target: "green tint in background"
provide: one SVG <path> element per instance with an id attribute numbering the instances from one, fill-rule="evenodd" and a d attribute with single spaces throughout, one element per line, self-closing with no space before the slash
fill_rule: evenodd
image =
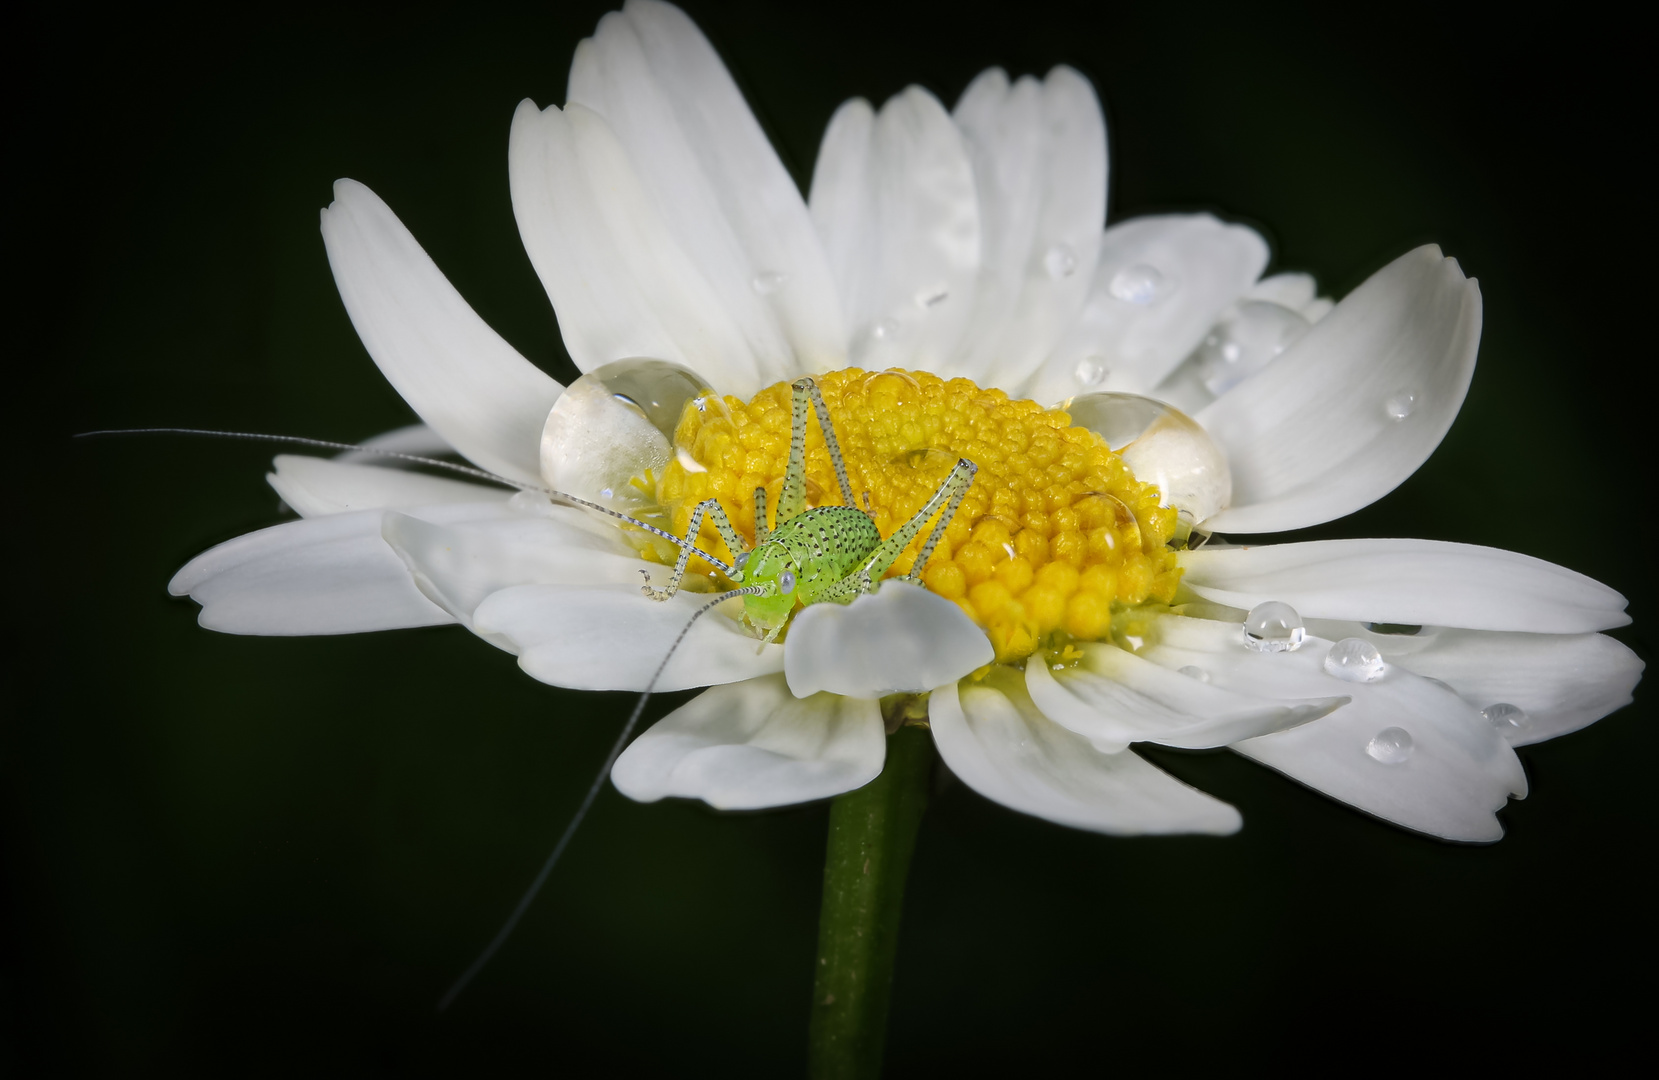
<path id="1" fill-rule="evenodd" d="M 578 1072 L 596 1060 L 621 1073 L 793 1076 L 803 1065 L 827 807 L 728 816 L 688 803 L 636 806 L 609 789 L 518 934 L 449 1014 L 432 1005 L 497 927 L 557 836 L 633 699 L 545 688 L 459 627 L 315 639 L 231 638 L 195 627 L 196 605 L 166 597 L 170 575 L 202 548 L 279 519 L 261 447 L 170 438 L 69 442 L 73 431 L 176 424 L 356 439 L 414 420 L 362 350 L 335 294 L 316 224 L 335 177 L 355 177 L 383 196 L 486 321 L 559 380 L 575 377 L 511 218 L 506 173 L 507 124 L 519 99 L 561 103 L 570 52 L 607 6 L 543 3 L 488 12 L 418 6 L 389 19 L 331 9 L 129 16 L 115 24 L 42 14 L 14 29 L 8 261 L 26 280 L 9 321 L 6 370 L 14 449 L 8 714 L 3 731 L 4 963 L 0 1065 L 62 1071 Z M 1652 362 L 1649 180 L 1636 166 L 1635 67 L 1609 52 L 1618 30 L 1451 19 L 1440 10 L 1207 12 L 1184 6 L 839 4 L 785 9 L 761 3 L 687 5 L 730 64 L 792 172 L 805 183 L 824 124 L 839 101 L 924 84 L 949 104 L 985 65 L 1026 74 L 1067 61 L 1095 80 L 1111 127 L 1111 216 L 1205 208 L 1262 229 L 1281 269 L 1310 270 L 1337 297 L 1414 244 L 1436 240 L 1481 282 L 1486 308 L 1480 363 L 1463 413 L 1430 463 L 1380 504 L 1307 536 L 1424 536 L 1510 547 L 1589 573 L 1629 595 L 1636 625 L 1615 635 L 1652 656 L 1647 402 L 1631 381 Z M 1106 839 L 1011 813 L 954 784 L 939 792 L 922 827 L 901 939 L 889 1045 L 889 1072 L 1118 1071 L 1272 1062 L 1413 1061 L 1448 1033 L 1480 1055 L 1592 1052 L 1624 1037 L 1639 1002 L 1620 977 L 1650 960 L 1646 781 L 1655 740 L 1643 686 L 1636 704 L 1584 732 L 1522 751 L 1533 794 L 1502 813 L 1510 835 L 1492 848 L 1454 847 L 1383 826 L 1227 753 L 1147 755 L 1244 811 L 1245 830 L 1233 838 Z"/>

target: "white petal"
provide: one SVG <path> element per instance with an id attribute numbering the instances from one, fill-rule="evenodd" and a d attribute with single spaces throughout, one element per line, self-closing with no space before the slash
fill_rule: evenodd
<path id="1" fill-rule="evenodd" d="M 1113 225 L 1104 234 L 1090 294 L 1078 320 L 1032 378 L 1024 393 L 1043 403 L 1058 402 L 1079 393 L 1108 390 L 1147 394 L 1200 344 L 1222 311 L 1239 299 L 1258 277 L 1268 258 L 1268 249 L 1261 237 L 1248 227 L 1226 224 L 1207 214 L 1145 216 Z M 1079 379 L 1080 374 L 1094 375 L 1103 368 L 1106 374 L 1098 381 Z M 1135 287 L 1149 281 L 1158 282 L 1149 295 Z"/>
<path id="2" fill-rule="evenodd" d="M 987 70 L 967 88 L 952 115 L 968 140 L 978 194 L 982 244 L 973 315 L 950 370 L 988 385 L 1015 387 L 1040 363 L 1075 320 L 1088 293 L 1104 227 L 1107 180 L 1107 154 L 1104 119 L 1091 84 L 1074 69 L 1055 67 L 1042 83 L 1026 76 L 1011 86 L 1001 69 Z"/>
<path id="3" fill-rule="evenodd" d="M 1190 749 L 1212 748 L 1311 722 L 1349 701 L 1346 696 L 1332 696 L 1314 700 L 1272 700 L 1231 692 L 1165 668 L 1110 644 L 1084 644 L 1082 663 L 1053 672 L 1037 657 L 1026 664 L 1026 685 L 1033 701 L 1046 717 L 1087 739 L 1099 751 L 1115 754 L 1134 742 L 1146 741 Z"/>
<path id="4" fill-rule="evenodd" d="M 987 637 L 954 603 L 916 586 L 888 580 L 875 592 L 861 596 L 848 605 L 821 602 L 798 611 L 788 632 L 785 667 L 790 688 L 799 698 L 823 691 L 859 698 L 875 698 L 895 693 L 928 691 L 992 662 L 995 653 Z"/>
<path id="5" fill-rule="evenodd" d="M 1208 524 L 1224 532 L 1260 533 L 1305 527 L 1348 514 L 1381 498 L 1414 472 L 1440 443 L 1462 404 L 1474 367 L 1482 324 L 1479 287 L 1433 244 L 1411 251 L 1376 273 L 1267 367 L 1222 395 L 1195 417 L 1227 450 L 1234 481 L 1233 504 Z"/>
<path id="6" fill-rule="evenodd" d="M 1146 659 L 1173 669 L 1200 667 L 1217 687 L 1260 696 L 1317 696 L 1341 692 L 1353 700 L 1325 717 L 1293 729 L 1235 744 L 1234 749 L 1338 800 L 1405 827 L 1447 839 L 1475 842 L 1499 840 L 1503 829 L 1494 816 L 1510 792 L 1524 797 L 1527 780 L 1512 750 L 1475 709 L 1444 688 L 1405 670 L 1393 669 L 1377 683 L 1348 683 L 1325 673 L 1321 664 L 1331 642 L 1311 636 L 1298 651 L 1269 654 L 1247 650 L 1235 625 L 1173 616 L 1159 620 L 1159 643 L 1145 650 Z M 1387 764 L 1367 751 L 1373 739 L 1396 727 L 1408 733 L 1412 746 L 1406 759 Z"/>
<path id="7" fill-rule="evenodd" d="M 461 503 L 505 503 L 514 493 L 504 489 L 372 465 L 350 464 L 308 456 L 280 455 L 274 459 L 275 472 L 267 474 L 267 480 L 288 506 L 304 517 L 389 507 L 430 506 Z"/>
<path id="8" fill-rule="evenodd" d="M 400 427 L 360 441 L 359 446 L 406 454 L 434 457 L 455 453 L 454 448 L 435 431 L 423 422 Z M 397 459 L 362 451 L 347 451 L 337 455 L 333 460 L 343 464 L 376 464 L 393 468 L 401 467 Z"/>
<path id="9" fill-rule="evenodd" d="M 1114 835 L 1190 833 L 1231 834 L 1242 825 L 1236 809 L 1178 781 L 1129 751 L 1109 755 L 1096 750 L 1082 737 L 1045 718 L 1028 697 L 1016 673 L 993 672 L 985 681 L 946 685 L 934 691 L 929 700 L 930 724 L 940 755 L 953 772 L 975 791 L 1007 807 L 1062 824 Z"/>
<path id="10" fill-rule="evenodd" d="M 647 564 L 622 542 L 619 530 L 607 538 L 589 529 L 580 510 L 552 507 L 552 512 L 539 516 L 520 515 L 484 523 L 441 526 L 393 511 L 384 514 L 382 537 L 404 561 L 423 594 L 467 625 L 474 611 L 490 595 L 503 588 L 529 584 L 595 585 L 610 584 L 638 586 Z"/>
<path id="11" fill-rule="evenodd" d="M 1314 277 L 1305 273 L 1281 273 L 1260 280 L 1246 292 L 1244 299 L 1270 302 L 1295 311 L 1301 311 L 1316 299 L 1317 285 Z"/>
<path id="12" fill-rule="evenodd" d="M 980 226 L 973 171 L 960 133 L 936 98 L 914 85 L 890 99 L 876 116 L 862 99 L 846 102 L 830 121 L 815 167 L 810 205 L 812 218 L 829 260 L 850 333 L 850 362 L 873 371 L 892 366 L 942 371 L 974 306 L 974 282 L 980 258 Z"/>
<path id="13" fill-rule="evenodd" d="M 720 610 L 710 611 L 685 630 L 696 611 L 710 600 L 706 594 L 681 592 L 663 603 L 645 598 L 637 585 L 579 586 L 523 585 L 494 592 L 475 609 L 473 620 L 475 633 L 507 643 L 520 654 L 520 666 L 535 679 L 554 685 L 578 689 L 643 691 L 672 648 L 673 655 L 652 689 L 665 691 L 733 682 L 782 671 L 785 647 L 776 644 L 761 646 Z"/>
<path id="14" fill-rule="evenodd" d="M 792 695 L 781 676 L 773 675 L 711 688 L 649 729 L 624 752 L 612 770 L 612 781 L 625 796 L 644 803 L 671 796 L 698 798 L 719 809 L 744 810 L 788 805 L 834 796 L 864 785 L 879 775 L 885 760 L 885 736 L 878 703 L 822 693 L 801 700 Z"/>
<path id="15" fill-rule="evenodd" d="M 241 536 L 202 553 L 179 571 L 168 585 L 172 595 L 189 595 L 204 607 L 198 620 L 204 627 L 229 633 L 283 636 L 353 633 L 395 628 L 447 624 L 455 620 L 419 592 L 400 558 L 381 538 L 382 511 L 370 510 L 290 522 Z M 504 516 L 507 509 L 490 505 L 455 505 L 414 510 L 428 521 L 453 522 Z"/>
<path id="16" fill-rule="evenodd" d="M 1230 548 L 1204 548 L 1179 554 L 1183 585 L 1208 600 L 1247 610 L 1268 599 L 1288 603 L 1304 617 L 1545 633 L 1583 633 L 1627 624 L 1624 596 L 1579 573 L 1529 556 L 1475 545 L 1408 539 L 1354 539 Z"/>
<path id="17" fill-rule="evenodd" d="M 1360 637 L 1375 643 L 1385 660 L 1422 676 L 1442 681 L 1478 710 L 1503 702 L 1521 707 L 1529 718 L 1522 728 L 1504 727 L 1499 731 L 1514 746 L 1530 745 L 1580 729 L 1627 704 L 1644 668 L 1643 661 L 1620 642 L 1601 634 L 1524 634 L 1426 627 L 1416 635 L 1377 634 L 1357 623 L 1310 624 L 1309 629 L 1327 638 Z"/>
<path id="18" fill-rule="evenodd" d="M 335 201 L 322 212 L 322 233 L 338 289 L 359 336 L 386 378 L 422 419 L 456 449 L 483 468 L 521 482 L 537 483 L 537 457 L 541 427 L 562 386 L 522 357 L 475 314 L 389 208 L 366 186 L 344 178 L 334 184 Z"/>
<path id="19" fill-rule="evenodd" d="M 605 16 L 592 39 L 579 49 L 571 71 L 568 102 L 588 107 L 606 119 L 683 250 L 688 252 L 755 352 L 778 379 L 845 366 L 845 333 L 830 271 L 803 200 L 713 48 L 684 12 L 668 4 L 631 0 L 621 12 Z"/>

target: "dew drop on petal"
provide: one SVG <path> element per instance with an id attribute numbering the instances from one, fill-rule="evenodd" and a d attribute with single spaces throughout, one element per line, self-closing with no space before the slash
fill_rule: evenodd
<path id="1" fill-rule="evenodd" d="M 1160 295 L 1165 282 L 1164 275 L 1156 267 L 1146 264 L 1136 264 L 1118 271 L 1110 281 L 1109 290 L 1115 298 L 1128 303 L 1143 306 L 1150 304 Z"/>
<path id="2" fill-rule="evenodd" d="M 1094 386 L 1103 381 L 1107 373 L 1107 369 L 1099 356 L 1094 354 L 1090 354 L 1079 361 L 1074 371 L 1077 382 L 1084 387 Z"/>
<path id="3" fill-rule="evenodd" d="M 1076 272 L 1077 264 L 1076 254 L 1070 246 L 1062 243 L 1053 246 L 1044 254 L 1044 268 L 1051 279 L 1059 280 L 1069 277 Z"/>
<path id="4" fill-rule="evenodd" d="M 1196 665 L 1187 665 L 1178 669 L 1178 673 L 1197 680 L 1203 683 L 1210 683 L 1210 677 L 1207 671 Z"/>
<path id="5" fill-rule="evenodd" d="M 1389 398 L 1384 405 L 1384 411 L 1389 418 L 1398 421 L 1403 420 L 1410 416 L 1414 410 L 1417 402 L 1417 393 L 1408 390 L 1397 393 Z"/>
<path id="6" fill-rule="evenodd" d="M 769 295 L 776 292 L 787 280 L 787 274 L 775 271 L 762 271 L 754 276 L 751 280 L 751 286 L 756 293 L 762 295 Z"/>
<path id="7" fill-rule="evenodd" d="M 1369 642 L 1361 638 L 1346 638 L 1335 643 L 1324 658 L 1323 667 L 1327 673 L 1342 680 L 1354 683 L 1370 683 L 1381 679 L 1385 673 L 1386 666 L 1379 650 Z"/>
<path id="8" fill-rule="evenodd" d="M 1305 640 L 1306 630 L 1300 615 L 1290 605 L 1280 601 L 1267 601 L 1254 607 L 1243 622 L 1243 634 L 1245 646 L 1257 652 L 1274 653 L 1297 650 Z"/>
<path id="9" fill-rule="evenodd" d="M 1404 763 L 1412 756 L 1415 748 L 1413 740 L 1409 732 L 1400 727 L 1388 727 L 1381 731 L 1369 741 L 1366 747 L 1366 753 L 1375 760 L 1386 765 L 1395 765 Z"/>
<path id="10" fill-rule="evenodd" d="M 1507 734 L 1523 731 L 1530 726 L 1531 718 L 1525 711 L 1516 705 L 1505 702 L 1499 702 L 1482 709 L 1482 716 L 1496 729 L 1502 733 Z"/>
<path id="11" fill-rule="evenodd" d="M 1134 394 L 1115 392 L 1096 392 L 1076 396 L 1062 405 L 1074 424 L 1099 434 L 1129 467 L 1137 479 L 1158 486 L 1163 504 L 1174 507 L 1197 525 L 1229 504 L 1232 492 L 1230 468 L 1223 450 L 1195 420 L 1164 402 Z"/>

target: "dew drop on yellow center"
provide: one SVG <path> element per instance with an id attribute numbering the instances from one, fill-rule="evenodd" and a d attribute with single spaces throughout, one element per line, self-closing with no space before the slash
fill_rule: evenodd
<path id="1" fill-rule="evenodd" d="M 976 463 L 978 474 L 922 576 L 927 589 L 954 602 L 988 633 L 1000 662 L 1016 661 L 1068 639 L 1094 641 L 1110 636 L 1115 611 L 1172 600 L 1180 573 L 1166 544 L 1176 529 L 1176 510 L 1160 506 L 1158 488 L 1138 481 L 1098 434 L 1071 424 L 1069 415 L 960 378 L 945 380 L 929 373 L 848 369 L 816 377 L 835 427 L 853 492 L 885 538 L 922 508 L 960 457 Z M 789 456 L 792 386 L 784 381 L 747 400 L 720 398 L 725 407 L 687 408 L 676 431 L 677 454 L 657 480 L 657 499 L 670 514 L 676 534 L 684 535 L 693 508 L 707 497 L 719 499 L 737 530 L 752 544 L 756 487 L 767 490 L 767 506 L 776 508 Z M 839 486 L 815 415 L 808 414 L 806 460 L 808 505 L 840 504 Z M 888 571 L 888 577 L 908 574 L 927 528 Z M 711 525 L 699 538 L 705 549 L 726 559 L 730 554 Z"/>

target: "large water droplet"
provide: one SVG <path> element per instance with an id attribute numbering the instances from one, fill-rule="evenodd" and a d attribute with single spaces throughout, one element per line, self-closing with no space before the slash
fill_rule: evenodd
<path id="1" fill-rule="evenodd" d="M 1499 702 L 1482 709 L 1482 716 L 1495 728 L 1506 735 L 1526 730 L 1531 725 L 1531 718 L 1524 710 L 1517 706 L 1506 702 Z"/>
<path id="2" fill-rule="evenodd" d="M 1107 373 L 1106 367 L 1099 355 L 1091 354 L 1078 361 L 1074 373 L 1077 381 L 1081 386 L 1088 387 L 1096 385 L 1103 381 Z"/>
<path id="3" fill-rule="evenodd" d="M 1369 741 L 1366 747 L 1367 754 L 1375 760 L 1386 765 L 1395 765 L 1405 763 L 1414 753 L 1415 746 L 1411 734 L 1401 727 L 1388 727 L 1381 731 Z"/>
<path id="4" fill-rule="evenodd" d="M 1381 679 L 1385 673 L 1386 666 L 1379 650 L 1369 642 L 1361 638 L 1347 638 L 1333 644 L 1323 661 L 1323 668 L 1327 673 L 1345 681 L 1356 683 L 1370 683 Z"/>
<path id="5" fill-rule="evenodd" d="M 1137 264 L 1116 271 L 1109 284 L 1109 290 L 1114 297 L 1125 302 L 1143 306 L 1151 304 L 1162 293 L 1165 282 L 1164 274 L 1155 267 L 1147 264 Z"/>
<path id="6" fill-rule="evenodd" d="M 1267 601 L 1256 606 L 1249 612 L 1243 624 L 1243 635 L 1246 646 L 1257 652 L 1272 653 L 1297 650 L 1305 640 L 1306 632 L 1302 619 L 1293 607 L 1281 601 Z"/>
<path id="7" fill-rule="evenodd" d="M 1077 256 L 1070 246 L 1062 243 L 1053 246 L 1044 254 L 1044 267 L 1051 279 L 1058 280 L 1069 277 L 1077 270 Z"/>
<path id="8" fill-rule="evenodd" d="M 775 293 L 787 280 L 787 275 L 781 272 L 773 271 L 762 271 L 754 276 L 751 281 L 751 286 L 756 293 L 762 295 L 769 295 Z"/>
<path id="9" fill-rule="evenodd" d="M 1182 674 L 1206 684 L 1210 682 L 1210 676 L 1207 671 L 1196 665 L 1187 665 L 1178 669 L 1178 673 Z"/>
<path id="10" fill-rule="evenodd" d="M 1387 416 L 1396 421 L 1403 420 L 1410 416 L 1414 410 L 1417 402 L 1417 393 L 1408 390 L 1399 392 L 1388 398 L 1384 405 L 1384 410 Z"/>
<path id="11" fill-rule="evenodd" d="M 1124 460 L 1138 480 L 1159 486 L 1163 504 L 1174 507 L 1192 524 L 1197 524 L 1224 508 L 1232 497 L 1231 477 L 1225 454 L 1204 429 L 1187 415 L 1165 403 L 1139 395 L 1115 392 L 1099 392 L 1076 396 L 1060 406 L 1070 415 L 1073 424 L 1098 433 Z"/>
<path id="12" fill-rule="evenodd" d="M 630 358 L 603 365 L 571 382 L 550 411 L 541 438 L 540 459 L 543 478 L 552 488 L 632 514 L 655 502 L 655 494 L 629 482 L 649 470 L 659 473 L 673 454 L 673 435 L 683 411 L 691 402 L 716 398 L 708 389 L 708 382 L 686 367 L 658 359 Z"/>

